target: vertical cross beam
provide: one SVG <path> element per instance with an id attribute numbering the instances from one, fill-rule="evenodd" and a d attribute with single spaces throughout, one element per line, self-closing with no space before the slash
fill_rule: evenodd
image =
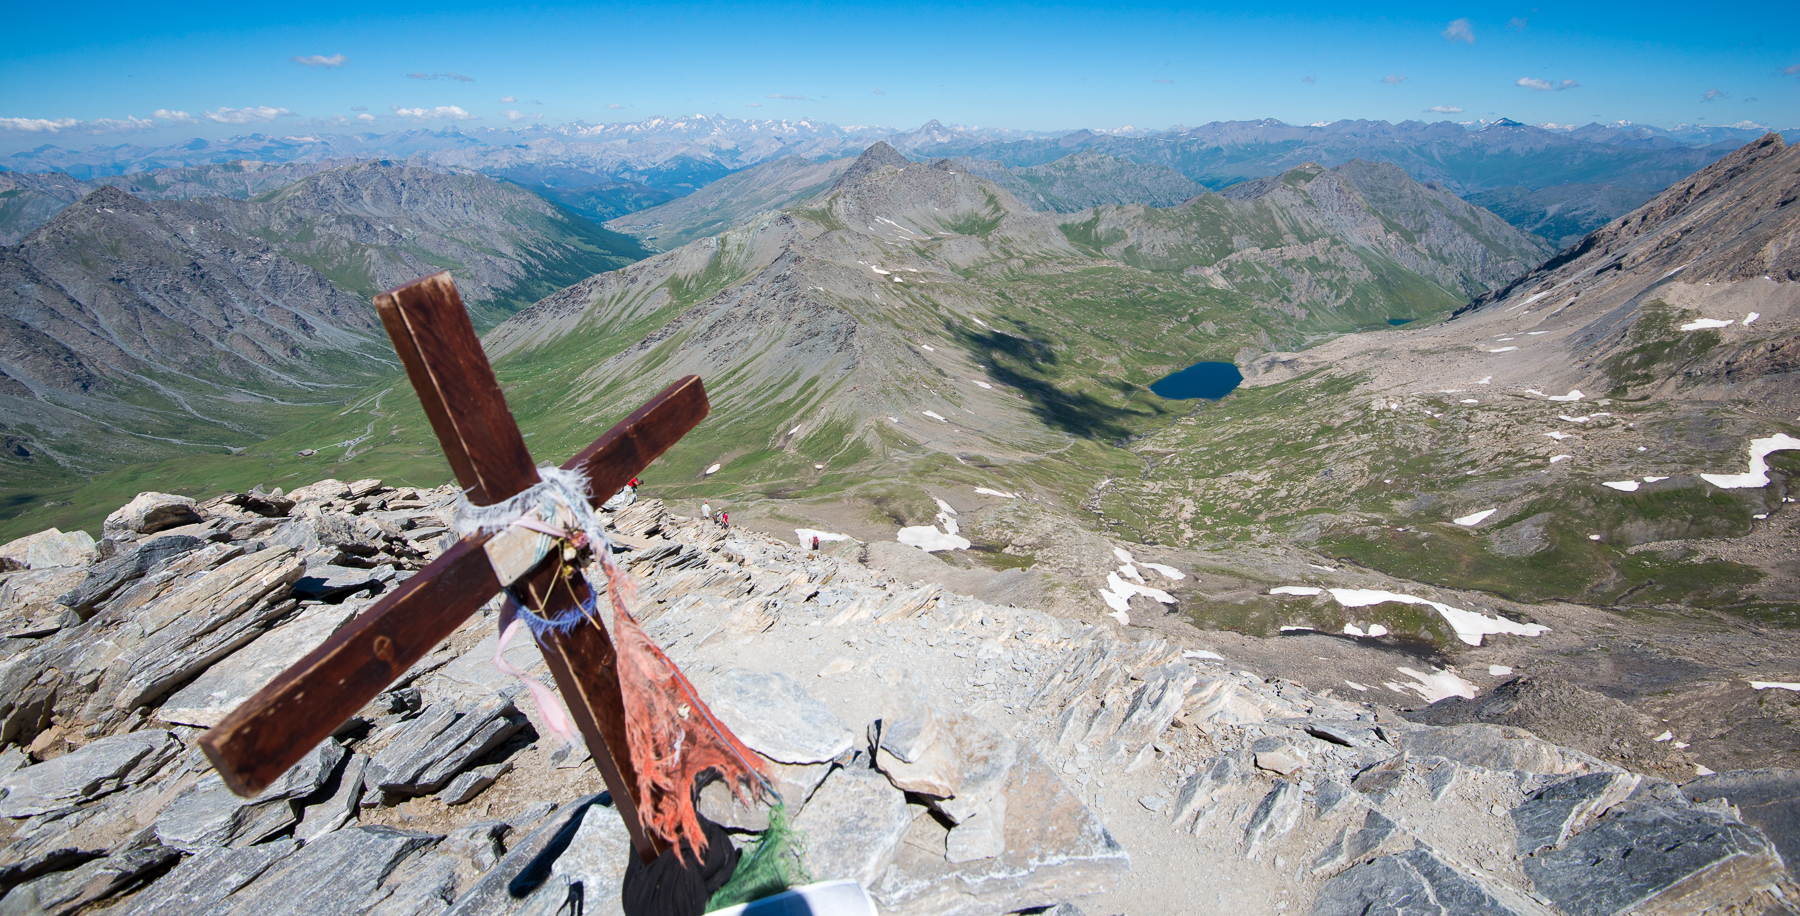
<path id="1" fill-rule="evenodd" d="M 449 273 L 441 272 L 379 296 L 375 304 L 450 463 L 471 502 L 482 506 L 504 500 L 541 481 Z M 637 776 L 630 756 L 614 646 L 603 628 L 581 625 L 568 632 L 538 637 L 537 643 L 622 817 L 638 854 L 648 863 L 660 853 L 660 843 L 644 829 L 637 811 Z M 577 577 L 571 588 L 558 589 L 554 569 L 547 564 L 519 583 L 529 606 L 541 616 L 555 617 L 592 597 L 588 585 Z M 592 481 L 590 492 L 607 496 L 625 482 Z M 569 465 L 583 461 L 580 454 Z"/>

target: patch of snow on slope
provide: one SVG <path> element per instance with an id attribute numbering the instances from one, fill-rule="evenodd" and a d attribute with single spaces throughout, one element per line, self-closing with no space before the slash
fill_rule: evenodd
<path id="1" fill-rule="evenodd" d="M 986 382 L 979 380 L 972 380 L 975 384 L 984 389 L 992 390 L 993 386 Z"/>
<path id="2" fill-rule="evenodd" d="M 1761 317 L 1760 313 L 1752 311 L 1748 313 L 1741 323 L 1747 327 Z"/>
<path id="3" fill-rule="evenodd" d="M 1514 670 L 1510 666 L 1494 664 L 1489 664 L 1488 669 L 1490 676 L 1503 676 L 1512 674 Z"/>
<path id="4" fill-rule="evenodd" d="M 1406 604 L 1432 607 L 1448 622 L 1461 641 L 1471 645 L 1480 646 L 1485 635 L 1513 635 L 1536 637 L 1549 630 L 1541 624 L 1523 624 L 1470 611 L 1427 599 L 1380 590 L 1333 588 L 1328 591 L 1338 603 L 1345 607 L 1361 607 L 1377 605 L 1389 601 Z M 1306 596 L 1319 594 L 1320 589 L 1300 586 L 1283 586 L 1271 590 L 1269 594 L 1296 595 Z M 1379 635 L 1374 633 L 1371 626 L 1370 635 Z"/>
<path id="5" fill-rule="evenodd" d="M 1774 451 L 1800 449 L 1800 439 L 1779 433 L 1774 436 L 1752 440 L 1749 450 L 1749 469 L 1747 473 L 1731 475 L 1701 474 L 1702 479 L 1716 486 L 1729 489 L 1733 488 L 1762 487 L 1768 484 L 1766 456 Z"/>
<path id="6" fill-rule="evenodd" d="M 1572 455 L 1564 454 L 1560 454 L 1550 458 L 1548 463 L 1554 464 L 1564 460 L 1568 460 L 1572 458 Z"/>
<path id="7" fill-rule="evenodd" d="M 1703 329 L 1713 329 L 1726 327 L 1734 324 L 1736 320 L 1707 319 L 1702 318 L 1680 326 L 1679 329 L 1683 331 L 1691 331 Z"/>
<path id="8" fill-rule="evenodd" d="M 1775 689 L 1782 689 L 1794 691 L 1800 691 L 1800 683 L 1787 682 L 1749 681 L 1750 685 L 1756 690 Z"/>
<path id="9" fill-rule="evenodd" d="M 722 466 L 721 464 L 713 464 L 704 471 L 704 476 L 709 476 L 719 471 Z"/>
<path id="10" fill-rule="evenodd" d="M 927 410 L 922 412 L 924 415 L 938 420 L 942 422 L 947 422 L 946 418 L 933 411 Z"/>
<path id="11" fill-rule="evenodd" d="M 1572 437 L 1571 434 L 1564 433 L 1560 431 L 1553 431 L 1555 432 L 1545 433 L 1544 435 L 1558 441 Z"/>
<path id="12" fill-rule="evenodd" d="M 1017 498 L 1016 494 L 1008 492 L 996 490 L 984 487 L 976 487 L 975 492 L 979 494 L 994 496 L 1011 499 Z"/>
<path id="13" fill-rule="evenodd" d="M 1184 573 L 1173 567 L 1161 564 L 1148 562 L 1138 564 L 1152 570 L 1172 580 L 1179 581 L 1187 578 Z"/>
<path id="14" fill-rule="evenodd" d="M 800 546 L 810 546 L 811 538 L 816 537 L 822 542 L 832 542 L 853 540 L 850 536 L 842 534 L 804 528 L 796 528 L 795 530 Z"/>
<path id="15" fill-rule="evenodd" d="M 1497 512 L 1497 509 L 1488 509 L 1454 519 L 1454 523 L 1461 526 L 1470 527 L 1475 526 Z"/>
<path id="16" fill-rule="evenodd" d="M 1634 480 L 1627 480 L 1625 481 L 1613 481 L 1603 482 L 1602 485 L 1611 488 L 1625 492 L 1634 492 L 1639 489 L 1640 485 L 1638 481 Z"/>
<path id="17" fill-rule="evenodd" d="M 1471 699 L 1475 697 L 1478 688 L 1449 671 L 1443 670 L 1435 670 L 1429 673 L 1422 673 L 1403 666 L 1396 669 L 1419 683 L 1400 685 L 1406 689 L 1419 693 L 1429 704 L 1453 696 Z"/>
<path id="18" fill-rule="evenodd" d="M 1508 346 L 1499 348 L 1487 350 L 1491 353 L 1502 353 L 1511 351 L 1515 351 L 1519 349 L 1517 346 Z"/>
<path id="19" fill-rule="evenodd" d="M 930 552 L 942 550 L 958 550 L 967 549 L 972 545 L 969 540 L 958 535 L 941 531 L 936 526 L 914 526 L 901 528 L 896 537 L 900 543 Z"/>

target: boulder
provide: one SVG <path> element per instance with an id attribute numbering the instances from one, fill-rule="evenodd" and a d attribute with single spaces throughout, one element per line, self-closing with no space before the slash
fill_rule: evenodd
<path id="1" fill-rule="evenodd" d="M 303 808 L 293 836 L 302 842 L 309 843 L 330 832 L 338 829 L 354 819 L 359 809 L 364 787 L 364 777 L 369 761 L 368 757 L 359 753 L 351 753 L 347 761 L 323 786 L 321 794 L 329 793 L 325 798 Z"/>
<path id="2" fill-rule="evenodd" d="M 202 521 L 203 515 L 194 500 L 182 496 L 152 492 L 142 492 L 131 501 L 106 517 L 102 529 L 104 537 L 128 539 Z"/>
<path id="3" fill-rule="evenodd" d="M 1244 848 L 1247 856 L 1254 858 L 1267 841 L 1284 836 L 1296 826 L 1303 811 L 1302 792 L 1297 782 L 1281 779 L 1263 798 L 1253 812 L 1245 828 Z"/>
<path id="4" fill-rule="evenodd" d="M 254 799 L 243 799 L 228 790 L 217 775 L 209 773 L 180 795 L 161 813 L 155 824 L 156 836 L 166 845 L 189 853 L 208 848 L 257 844 L 296 823 L 296 807 L 289 800 L 306 798 L 318 792 L 334 775 L 347 754 L 334 740 L 323 741 Z"/>
<path id="5" fill-rule="evenodd" d="M 728 667 L 713 676 L 705 691 L 706 704 L 743 743 L 764 756 L 783 763 L 806 764 L 830 761 L 849 751 L 854 743 L 854 734 L 832 710 L 808 694 L 798 681 L 785 674 Z"/>
<path id="6" fill-rule="evenodd" d="M 806 861 L 813 878 L 820 880 L 850 878 L 867 887 L 893 862 L 903 837 L 922 807 L 908 805 L 902 792 L 877 771 L 856 767 L 835 770 L 821 785 L 793 824 L 795 830 L 807 838 Z"/>
<path id="7" fill-rule="evenodd" d="M 957 863 L 948 860 L 948 832 L 936 818 L 918 817 L 894 861 L 869 888 L 885 916 L 969 916 L 1052 906 L 1074 898 L 1112 889 L 1131 870 L 1128 853 L 1034 751 L 1023 745 L 1003 787 L 1006 804 L 1003 851 L 996 856 Z"/>
<path id="8" fill-rule="evenodd" d="M 21 568 L 34 570 L 85 565 L 93 560 L 96 554 L 95 540 L 84 531 L 62 532 L 56 528 L 50 528 L 0 545 L 0 560 L 12 560 Z"/>
<path id="9" fill-rule="evenodd" d="M 384 564 L 371 569 L 339 566 L 332 564 L 308 565 L 304 574 L 294 585 L 294 596 L 303 600 L 313 600 L 335 604 L 364 591 L 371 596 L 380 594 L 394 578 L 396 570 L 391 564 Z"/>
<path id="10" fill-rule="evenodd" d="M 1770 888 L 1786 874 L 1778 850 L 1760 831 L 1710 810 L 1657 803 L 1621 804 L 1560 847 L 1523 860 L 1522 864 L 1536 891 L 1573 916 L 1611 916 L 1629 913 L 1698 913 L 1724 910 Z"/>
<path id="11" fill-rule="evenodd" d="M 0 779 L 0 786 L 7 794 L 0 801 L 0 816 L 15 818 L 66 811 L 86 802 L 142 781 L 180 751 L 181 743 L 171 732 L 151 729 L 104 738 L 57 758 L 15 771 Z"/>
<path id="12" fill-rule="evenodd" d="M 1360 824 L 1346 825 L 1327 848 L 1312 862 L 1312 873 L 1317 874 L 1332 874 L 1353 863 L 1364 860 L 1381 848 L 1384 843 L 1399 832 L 1399 824 L 1378 811 L 1370 809 L 1365 814 Z"/>
<path id="13" fill-rule="evenodd" d="M 895 717 L 892 706 L 882 721 L 874 762 L 898 789 L 930 797 L 930 804 L 955 825 L 976 814 L 987 802 L 999 796 L 1019 752 L 1018 742 L 986 721 L 964 713 L 948 714 L 936 712 L 917 699 L 904 703 L 905 711 Z M 911 763 L 904 760 L 895 748 L 915 757 Z M 1002 804 L 992 815 L 1003 818 L 1005 808 Z"/>
<path id="14" fill-rule="evenodd" d="M 1210 764 L 1198 768 L 1196 772 L 1184 780 L 1178 791 L 1171 814 L 1177 828 L 1191 832 L 1202 807 L 1211 801 L 1213 794 L 1228 783 L 1234 774 L 1234 767 L 1231 757 L 1222 755 L 1213 759 Z"/>

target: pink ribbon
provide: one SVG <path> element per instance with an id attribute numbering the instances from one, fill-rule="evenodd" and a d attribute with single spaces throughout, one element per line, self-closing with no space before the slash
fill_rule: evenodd
<path id="1" fill-rule="evenodd" d="M 504 658 L 504 653 L 510 641 L 523 624 L 523 620 L 515 616 L 503 629 L 492 661 L 498 670 L 517 679 L 526 686 L 546 726 L 565 743 L 571 745 L 575 743 L 573 730 L 566 712 L 554 694 L 537 679 L 529 676 Z"/>

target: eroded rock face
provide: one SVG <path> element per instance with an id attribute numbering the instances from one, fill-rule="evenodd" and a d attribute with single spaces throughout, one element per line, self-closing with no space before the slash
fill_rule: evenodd
<path id="1" fill-rule="evenodd" d="M 84 803 L 122 789 L 148 777 L 180 750 L 181 743 L 171 732 L 147 730 L 105 738 L 56 759 L 17 770 L 0 779 L 0 788 L 7 792 L 0 802 L 0 817 L 16 818 L 69 811 Z"/>
<path id="2" fill-rule="evenodd" d="M 105 538 L 130 538 L 181 526 L 200 522 L 203 516 L 195 501 L 188 497 L 145 491 L 106 518 L 102 528 Z"/>

